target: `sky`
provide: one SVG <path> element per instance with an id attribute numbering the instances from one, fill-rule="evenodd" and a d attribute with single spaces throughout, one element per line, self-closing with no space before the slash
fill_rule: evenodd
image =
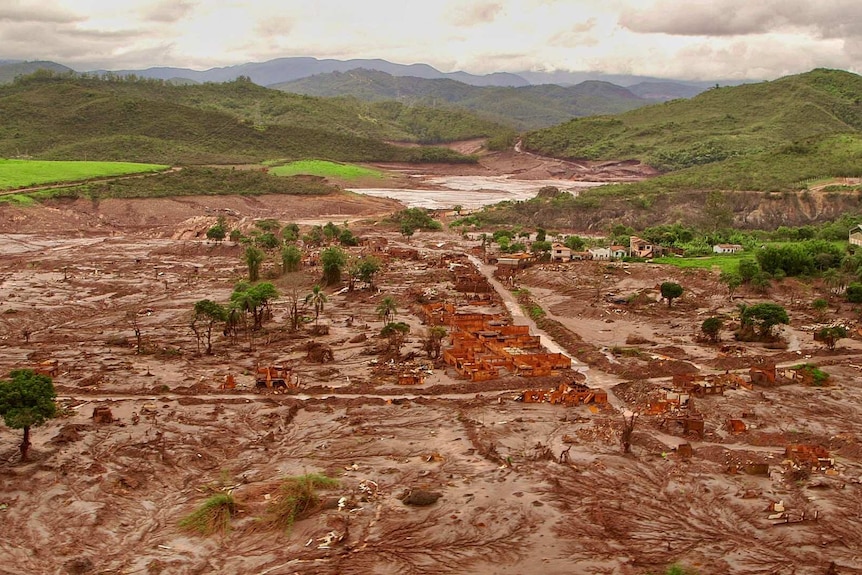
<path id="1" fill-rule="evenodd" d="M 500 71 L 587 71 L 695 80 L 732 79 L 768 80 L 821 67 L 862 72 L 862 0 L 79 0 L 0 0 L 0 59 L 51 60 L 81 71 L 100 69 L 118 70 L 163 66 L 202 69 L 295 56 L 341 59 L 380 58 L 402 64 L 427 63 L 444 72 L 460 70 L 478 74 Z"/>

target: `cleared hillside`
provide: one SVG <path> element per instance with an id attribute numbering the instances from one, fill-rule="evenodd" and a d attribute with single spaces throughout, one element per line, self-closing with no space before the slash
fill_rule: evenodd
<path id="1" fill-rule="evenodd" d="M 366 101 L 378 101 L 391 100 L 409 104 L 439 107 L 456 106 L 498 121 L 510 123 L 520 129 L 532 129 L 556 124 L 574 117 L 619 113 L 652 103 L 654 100 L 643 99 L 625 88 L 607 82 L 589 81 L 574 86 L 542 85 L 516 87 L 474 86 L 448 79 L 429 79 L 414 77 L 397 77 L 376 70 L 358 69 L 345 72 L 322 74 L 271 86 L 278 89 L 293 93 L 324 97 L 349 96 Z"/>
<path id="2" fill-rule="evenodd" d="M 217 84 L 175 86 L 159 81 L 126 81 L 60 77 L 42 72 L 0 88 L 0 156 L 31 156 L 47 159 L 131 160 L 164 163 L 224 163 L 257 161 L 273 158 L 290 159 L 319 158 L 349 161 L 407 161 L 417 158 L 416 152 L 390 146 L 384 140 L 426 141 L 437 142 L 501 134 L 509 129 L 458 111 L 453 113 L 404 109 L 401 105 L 369 106 L 353 101 L 305 97 L 263 88 L 246 81 Z"/>
<path id="3" fill-rule="evenodd" d="M 711 89 L 690 100 L 677 100 L 637 109 L 620 115 L 578 119 L 553 127 L 533 132 L 524 137 L 524 148 L 533 152 L 563 158 L 612 159 L 639 159 L 665 172 L 765 153 L 793 143 L 841 133 L 858 133 L 862 125 L 862 77 L 848 72 L 818 69 L 808 73 L 756 84 Z"/>

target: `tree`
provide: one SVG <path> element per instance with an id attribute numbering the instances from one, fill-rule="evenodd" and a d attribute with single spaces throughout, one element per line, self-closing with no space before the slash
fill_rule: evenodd
<path id="1" fill-rule="evenodd" d="M 430 359 L 434 359 L 439 358 L 443 340 L 447 334 L 446 329 L 441 326 L 432 326 L 427 331 L 427 333 L 423 343 L 423 349 Z"/>
<path id="2" fill-rule="evenodd" d="M 390 349 L 394 348 L 397 355 L 400 355 L 400 351 L 410 330 L 409 325 L 403 322 L 389 322 L 381 330 L 381 336 L 386 337 L 389 341 L 389 347 Z"/>
<path id="3" fill-rule="evenodd" d="M 741 275 L 733 272 L 722 272 L 719 277 L 719 281 L 727 287 L 730 299 L 733 300 L 733 294 L 743 283 Z"/>
<path id="4" fill-rule="evenodd" d="M 846 289 L 845 295 L 848 302 L 853 303 L 862 303 L 862 284 L 858 283 L 851 283 Z"/>
<path id="5" fill-rule="evenodd" d="M 235 242 L 233 243 L 238 244 L 242 239 L 242 233 L 239 229 L 235 229 L 230 231 L 229 237 L 230 241 Z"/>
<path id="6" fill-rule="evenodd" d="M 252 286 L 244 281 L 236 285 L 230 299 L 235 308 L 246 313 L 251 313 L 253 320 L 253 330 L 260 329 L 269 309 L 269 302 L 278 297 L 278 293 L 272 283 L 265 282 Z"/>
<path id="7" fill-rule="evenodd" d="M 756 261 L 749 259 L 739 260 L 738 267 L 738 273 L 744 283 L 749 283 L 759 271 L 759 267 Z"/>
<path id="8" fill-rule="evenodd" d="M 299 271 L 302 259 L 302 252 L 296 245 L 290 244 L 284 247 L 281 252 L 282 260 L 282 268 L 284 273 L 291 273 Z"/>
<path id="9" fill-rule="evenodd" d="M 206 238 L 219 243 L 224 240 L 227 234 L 225 227 L 219 224 L 216 224 L 208 229 L 206 233 Z"/>
<path id="10" fill-rule="evenodd" d="M 585 241 L 580 236 L 576 235 L 566 237 L 564 244 L 573 251 L 583 251 L 585 245 Z"/>
<path id="11" fill-rule="evenodd" d="M 830 351 L 835 349 L 836 344 L 838 340 L 847 337 L 847 329 L 843 326 L 833 326 L 829 327 L 825 327 L 818 332 L 818 340 L 823 342 Z"/>
<path id="12" fill-rule="evenodd" d="M 281 235 L 282 239 L 286 242 L 293 242 L 299 239 L 299 235 L 300 229 L 297 223 L 288 223 L 282 230 Z"/>
<path id="13" fill-rule="evenodd" d="M 338 238 L 341 232 L 339 226 L 330 221 L 324 226 L 322 230 L 323 234 L 327 241 L 331 242 Z"/>
<path id="14" fill-rule="evenodd" d="M 828 300 L 821 298 L 816 298 L 812 303 L 812 307 L 817 313 L 818 318 L 822 319 L 828 309 L 829 305 Z"/>
<path id="15" fill-rule="evenodd" d="M 357 261 L 353 269 L 352 275 L 369 285 L 370 289 L 374 291 L 374 276 L 380 271 L 380 261 L 376 258 L 372 256 L 367 256 Z"/>
<path id="16" fill-rule="evenodd" d="M 249 281 L 253 282 L 258 281 L 260 274 L 260 267 L 264 259 L 264 253 L 260 250 L 253 246 L 247 246 L 245 253 L 245 261 L 248 267 Z"/>
<path id="17" fill-rule="evenodd" d="M 743 331 L 751 331 L 757 329 L 761 337 L 766 338 L 771 337 L 773 327 L 780 324 L 789 324 L 789 317 L 785 309 L 780 305 L 773 303 L 760 303 L 750 306 L 741 305 L 741 311 L 740 318 Z"/>
<path id="18" fill-rule="evenodd" d="M 346 253 L 338 247 L 333 246 L 325 249 L 321 252 L 320 259 L 323 271 L 323 284 L 330 285 L 340 282 L 342 271 L 347 262 Z"/>
<path id="19" fill-rule="evenodd" d="M 305 299 L 305 303 L 313 306 L 315 313 L 315 325 L 317 325 L 319 314 L 323 309 L 325 304 L 328 300 L 320 285 L 316 285 L 312 288 L 312 292 L 306 295 Z"/>
<path id="20" fill-rule="evenodd" d="M 710 317 L 703 321 L 701 326 L 701 330 L 708 338 L 713 343 L 718 343 L 720 331 L 723 326 L 723 321 L 717 317 Z"/>
<path id="21" fill-rule="evenodd" d="M 198 321 L 203 323 L 205 327 L 206 347 L 206 355 L 212 355 L 212 347 L 211 336 L 214 325 L 218 322 L 226 322 L 228 318 L 228 312 L 225 307 L 211 300 L 205 299 L 194 303 L 193 331 L 197 334 L 196 325 Z"/>
<path id="22" fill-rule="evenodd" d="M 536 233 L 536 241 L 538 242 L 542 242 L 546 241 L 546 239 L 547 233 L 545 229 L 541 228 L 537 228 Z"/>
<path id="23" fill-rule="evenodd" d="M 51 378 L 44 375 L 38 374 L 31 370 L 15 370 L 10 373 L 10 380 L 0 380 L 0 414 L 8 427 L 15 429 L 23 429 L 23 440 L 20 446 L 21 457 L 22 461 L 26 461 L 30 445 L 30 428 L 38 426 L 56 415 L 57 408 L 54 401 L 56 394 Z"/>
<path id="24" fill-rule="evenodd" d="M 668 307 L 671 307 L 672 301 L 682 295 L 685 289 L 680 285 L 674 282 L 663 282 L 660 287 L 661 296 L 666 299 L 668 303 Z"/>
<path id="25" fill-rule="evenodd" d="M 385 296 L 380 302 L 376 308 L 376 313 L 387 325 L 397 314 L 396 301 L 390 296 Z"/>
<path id="26" fill-rule="evenodd" d="M 408 243 L 410 239 L 414 234 L 416 228 L 411 224 L 407 222 L 403 222 L 400 227 L 400 233 L 407 239 Z"/>

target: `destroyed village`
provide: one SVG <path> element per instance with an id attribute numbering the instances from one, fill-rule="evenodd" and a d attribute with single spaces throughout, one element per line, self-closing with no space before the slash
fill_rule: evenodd
<path id="1" fill-rule="evenodd" d="M 0 330 L 0 574 L 394 574 L 851 575 L 862 568 L 862 76 L 821 68 L 768 81 L 709 87 L 679 98 L 621 97 L 622 87 L 594 86 L 605 106 L 555 114 L 548 97 L 528 92 L 531 109 L 501 103 L 514 88 L 494 88 L 500 108 L 486 109 L 350 96 L 356 77 L 338 71 L 266 87 L 245 76 L 214 82 L 177 82 L 138 75 L 75 73 L 41 63 L 0 66 Z M 356 70 L 385 84 L 388 73 Z"/>

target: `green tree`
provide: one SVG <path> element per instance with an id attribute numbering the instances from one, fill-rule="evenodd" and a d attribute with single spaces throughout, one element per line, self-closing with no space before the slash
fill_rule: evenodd
<path id="1" fill-rule="evenodd" d="M 710 317 L 703 321 L 701 326 L 701 330 L 709 339 L 713 343 L 718 342 L 720 332 L 723 326 L 723 321 L 717 317 Z"/>
<path id="2" fill-rule="evenodd" d="M 253 321 L 253 330 L 261 329 L 265 317 L 269 311 L 269 303 L 278 297 L 278 293 L 273 284 L 266 282 L 252 286 L 246 282 L 242 282 L 236 286 L 230 298 L 232 303 L 235 308 L 241 311 L 252 315 Z"/>
<path id="3" fill-rule="evenodd" d="M 547 233 L 545 229 L 541 228 L 537 228 L 536 233 L 536 241 L 538 242 L 542 242 L 546 241 Z"/>
<path id="4" fill-rule="evenodd" d="M 567 237 L 566 238 L 564 244 L 573 251 L 584 251 L 585 243 L 584 239 L 577 235 L 572 235 Z"/>
<path id="5" fill-rule="evenodd" d="M 213 327 L 220 322 L 226 322 L 228 318 L 228 312 L 225 307 L 215 302 L 208 299 L 198 301 L 194 305 L 193 329 L 197 335 L 196 325 L 199 321 L 204 324 L 206 343 L 206 355 L 212 355 L 212 343 L 211 339 Z"/>
<path id="6" fill-rule="evenodd" d="M 356 246 L 359 244 L 359 240 L 353 233 L 353 232 L 345 227 L 341 231 L 338 237 L 339 243 L 344 246 Z"/>
<path id="7" fill-rule="evenodd" d="M 253 246 L 247 246 L 244 256 L 247 267 L 248 267 L 249 281 L 254 282 L 258 281 L 260 274 L 260 267 L 265 257 L 262 251 Z"/>
<path id="8" fill-rule="evenodd" d="M 374 277 L 380 270 L 380 261 L 376 258 L 372 256 L 367 256 L 357 261 L 354 268 L 354 276 L 367 284 L 371 290 L 374 290 Z"/>
<path id="9" fill-rule="evenodd" d="M 399 355 L 410 329 L 409 325 L 403 322 L 388 322 L 381 330 L 381 336 L 386 337 L 389 342 L 389 348 L 392 349 L 394 348 L 397 355 Z"/>
<path id="10" fill-rule="evenodd" d="M 749 259 L 739 260 L 738 267 L 738 273 L 744 283 L 749 283 L 760 270 L 756 261 Z"/>
<path id="11" fill-rule="evenodd" d="M 741 311 L 740 318 L 743 331 L 752 331 L 756 329 L 761 337 L 767 338 L 772 336 L 772 330 L 774 326 L 781 324 L 789 324 L 789 317 L 785 309 L 781 306 L 775 303 L 767 302 L 749 306 L 741 305 Z"/>
<path id="12" fill-rule="evenodd" d="M 682 295 L 685 289 L 680 285 L 674 282 L 663 282 L 660 287 L 661 296 L 666 299 L 668 303 L 668 307 L 671 307 L 672 301 Z"/>
<path id="13" fill-rule="evenodd" d="M 8 427 L 15 429 L 23 429 L 23 440 L 20 446 L 21 457 L 22 461 L 26 461 L 30 445 L 30 428 L 38 426 L 56 415 L 56 405 L 54 401 L 56 394 L 51 378 L 44 375 L 38 374 L 31 370 L 15 370 L 10 373 L 10 380 L 0 380 L 0 414 Z"/>
<path id="14" fill-rule="evenodd" d="M 853 303 L 862 303 L 862 284 L 858 283 L 851 283 L 846 289 L 845 295 L 848 302 Z"/>
<path id="15" fill-rule="evenodd" d="M 552 247 L 552 243 L 547 241 L 534 241 L 531 246 L 531 251 L 535 254 L 547 254 L 551 251 Z"/>
<path id="16" fill-rule="evenodd" d="M 242 239 L 242 234 L 240 230 L 238 229 L 234 229 L 230 231 L 229 237 L 230 241 L 235 242 L 233 243 L 238 244 Z"/>
<path id="17" fill-rule="evenodd" d="M 303 236 L 302 238 L 305 243 L 311 246 L 318 246 L 322 245 L 324 237 L 323 234 L 323 230 L 321 226 L 315 225 L 310 229 L 309 233 Z"/>
<path id="18" fill-rule="evenodd" d="M 333 246 L 325 249 L 321 252 L 320 259 L 323 271 L 323 281 L 325 285 L 332 285 L 340 282 L 342 271 L 347 262 L 347 258 L 345 252 L 338 247 Z"/>
<path id="19" fill-rule="evenodd" d="M 339 226 L 330 221 L 325 225 L 323 227 L 322 231 L 324 236 L 328 242 L 332 242 L 340 236 L 341 230 Z"/>
<path id="20" fill-rule="evenodd" d="M 219 243 L 224 240 L 227 234 L 225 227 L 220 224 L 216 224 L 208 229 L 206 232 L 206 238 Z"/>
<path id="21" fill-rule="evenodd" d="M 403 222 L 400 227 L 400 232 L 409 242 L 410 238 L 414 235 L 416 228 L 412 224 L 408 222 Z"/>
<path id="22" fill-rule="evenodd" d="M 282 268 L 284 273 L 291 273 L 299 271 L 302 259 L 302 252 L 295 244 L 289 244 L 283 247 L 281 254 L 282 258 Z"/>
<path id="23" fill-rule="evenodd" d="M 431 360 L 439 357 L 440 355 L 443 339 L 446 337 L 447 333 L 446 329 L 442 326 L 432 326 L 427 331 L 426 337 L 423 342 L 423 349 Z"/>
<path id="24" fill-rule="evenodd" d="M 829 327 L 825 327 L 818 332 L 818 339 L 824 343 L 829 350 L 834 350 L 837 342 L 839 340 L 847 337 L 847 329 L 843 326 L 833 326 Z"/>
<path id="25" fill-rule="evenodd" d="M 282 229 L 281 234 L 282 239 L 286 242 L 293 242 L 299 239 L 300 229 L 298 224 L 294 223 L 289 223 Z"/>
<path id="26" fill-rule="evenodd" d="M 376 314 L 387 324 L 397 315 L 397 308 L 395 300 L 390 296 L 385 296 L 376 307 Z"/>
<path id="27" fill-rule="evenodd" d="M 320 285 L 316 285 L 312 288 L 312 292 L 306 295 L 305 300 L 306 305 L 312 305 L 315 312 L 315 324 L 317 326 L 319 314 L 323 309 L 325 304 L 328 300 Z"/>
<path id="28" fill-rule="evenodd" d="M 731 301 L 735 292 L 743 283 L 742 278 L 739 273 L 729 272 L 722 272 L 719 277 L 719 281 L 727 287 Z"/>
<path id="29" fill-rule="evenodd" d="M 828 300 L 821 298 L 816 298 L 812 303 L 812 307 L 817 313 L 818 318 L 822 319 L 828 309 L 829 305 Z"/>

